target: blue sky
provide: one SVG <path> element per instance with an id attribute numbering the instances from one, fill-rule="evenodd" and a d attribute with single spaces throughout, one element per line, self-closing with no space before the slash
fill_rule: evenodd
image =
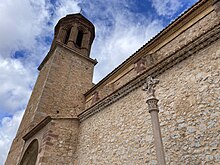
<path id="1" fill-rule="evenodd" d="M 58 20 L 68 14 L 72 13 L 76 13 L 82 10 L 83 15 L 93 22 L 96 28 L 96 37 L 94 41 L 91 53 L 91 57 L 97 59 L 99 63 L 95 67 L 94 82 L 96 83 L 111 71 L 165 27 L 184 11 L 195 3 L 198 0 L 186 0 L 182 1 L 176 0 L 91 0 L 37 0 L 2 0 L 0 3 L 0 64 L 0 156 L 0 165 L 4 162 L 12 140 L 13 139 L 34 85 L 38 74 L 37 67 L 48 52 L 53 36 L 54 27 Z"/>

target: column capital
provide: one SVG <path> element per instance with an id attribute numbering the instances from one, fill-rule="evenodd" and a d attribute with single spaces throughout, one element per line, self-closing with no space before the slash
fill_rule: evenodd
<path id="1" fill-rule="evenodd" d="M 158 104 L 157 104 L 159 100 L 153 97 L 148 99 L 147 99 L 146 103 L 148 104 L 148 109 L 150 114 L 152 111 L 156 111 L 159 112 Z"/>

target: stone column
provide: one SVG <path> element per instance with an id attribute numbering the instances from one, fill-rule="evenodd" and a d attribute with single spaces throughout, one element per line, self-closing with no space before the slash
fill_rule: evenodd
<path id="1" fill-rule="evenodd" d="M 82 43 L 82 47 L 88 49 L 89 49 L 90 43 L 91 42 L 89 42 L 91 37 L 91 33 L 87 30 L 85 34 L 84 32 Z"/>
<path id="2" fill-rule="evenodd" d="M 158 114 L 159 110 L 158 105 L 158 99 L 156 99 L 155 94 L 155 88 L 156 86 L 159 82 L 159 80 L 153 79 L 149 76 L 146 80 L 146 83 L 143 89 L 145 91 L 147 91 L 147 98 L 146 102 L 148 105 L 149 112 L 151 116 L 152 128 L 153 132 L 154 140 L 156 151 L 157 161 L 158 165 L 165 165 L 165 157 L 164 153 L 162 140 L 160 127 Z"/>
<path id="3" fill-rule="evenodd" d="M 71 28 L 71 30 L 70 35 L 68 40 L 67 45 L 68 46 L 72 48 L 74 47 L 74 43 L 76 42 L 76 38 L 78 33 L 77 25 L 75 23 Z"/>
<path id="4" fill-rule="evenodd" d="M 91 37 L 91 35 L 89 31 L 87 29 L 86 33 L 83 34 L 82 45 L 81 47 L 84 49 L 81 50 L 84 55 L 89 56 L 89 54 L 90 46 L 91 46 L 89 42 Z"/>
<path id="5" fill-rule="evenodd" d="M 67 35 L 67 31 L 62 28 L 60 28 L 57 36 L 57 41 L 58 41 L 62 43 L 64 43 L 66 35 Z"/>

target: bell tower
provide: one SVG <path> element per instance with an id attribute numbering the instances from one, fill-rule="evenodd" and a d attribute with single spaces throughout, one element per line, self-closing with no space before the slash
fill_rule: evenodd
<path id="1" fill-rule="evenodd" d="M 75 154 L 77 142 L 79 121 L 78 120 L 77 115 L 84 110 L 85 102 L 84 93 L 92 87 L 92 81 L 94 65 L 98 62 L 90 58 L 90 54 L 91 46 L 95 36 L 95 29 L 92 23 L 82 15 L 78 13 L 69 15 L 59 20 L 55 28 L 54 38 L 50 50 L 38 68 L 40 72 L 20 125 L 16 136 L 13 142 L 5 164 L 8 165 L 29 165 L 31 161 L 33 165 L 36 164 L 46 165 L 51 164 L 68 164 L 76 161 L 76 156 Z"/>
<path id="2" fill-rule="evenodd" d="M 77 52 L 84 56 L 89 57 L 92 42 L 93 42 L 95 35 L 94 27 L 93 24 L 80 14 L 71 14 L 73 15 L 68 15 L 60 20 L 56 26 L 55 29 L 55 34 L 53 42 L 51 48 L 53 48 L 54 47 L 56 42 L 58 42 L 66 45 L 68 48 L 73 49 Z"/>

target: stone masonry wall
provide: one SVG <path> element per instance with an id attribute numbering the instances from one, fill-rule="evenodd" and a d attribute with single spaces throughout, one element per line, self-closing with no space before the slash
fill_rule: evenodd
<path id="1" fill-rule="evenodd" d="M 47 78 L 48 74 L 50 70 L 50 67 L 52 62 L 52 58 L 50 58 L 42 69 L 39 73 L 37 80 L 35 85 L 31 96 L 27 106 L 26 109 L 26 110 L 21 123 L 18 130 L 17 135 L 21 133 L 24 135 L 27 132 L 28 132 L 28 128 L 30 125 L 31 121 L 32 121 L 34 116 L 33 115 L 36 111 L 37 110 L 40 99 L 41 96 L 44 88 L 45 82 Z M 24 129 L 26 132 L 23 132 Z"/>
<path id="2" fill-rule="evenodd" d="M 168 162 L 175 164 L 179 162 L 183 164 L 219 164 L 220 162 L 220 116 L 220 42 L 218 40 L 216 43 L 194 55 L 158 77 L 160 81 L 156 94 L 160 101 L 159 104 L 161 111 L 160 117 L 161 119 L 162 133 L 164 137 L 164 143 L 167 155 Z"/>
<path id="3" fill-rule="evenodd" d="M 215 43 L 191 56 L 174 66 L 157 77 L 161 81 L 156 89 L 156 96 L 159 100 L 160 113 L 159 114 L 167 164 L 175 165 L 180 164 L 199 164 L 216 165 L 220 163 L 220 105 L 220 41 L 216 41 Z M 152 134 L 150 116 L 147 109 L 145 94 L 140 87 L 124 97 L 97 113 L 82 122 L 80 126 L 80 130 L 78 150 L 78 164 L 83 165 L 92 164 L 96 165 L 101 164 L 124 164 L 133 165 L 156 164 L 155 151 Z"/>
<path id="4" fill-rule="evenodd" d="M 41 108 L 40 112 L 45 112 L 49 115 L 52 115 L 58 117 L 73 117 L 77 114 L 84 109 L 84 98 L 83 93 L 85 93 L 88 89 L 92 87 L 93 63 L 81 56 L 76 54 L 70 50 L 61 46 L 58 46 L 53 56 L 54 56 L 53 62 L 51 68 L 50 73 L 48 76 L 44 91 L 42 95 L 41 103 L 40 101 L 39 105 Z"/>
<path id="5" fill-rule="evenodd" d="M 37 164 L 42 165 L 54 165 L 54 164 L 58 165 L 62 165 L 66 164 L 70 165 L 71 163 L 73 164 L 76 158 L 75 155 L 77 143 L 78 127 L 79 124 L 77 119 L 67 119 L 63 118 L 65 119 L 56 119 L 52 120 L 49 124 L 48 128 L 41 137 L 40 142 L 40 148 L 39 152 L 38 160 Z M 35 135 L 39 136 L 39 133 Z"/>

